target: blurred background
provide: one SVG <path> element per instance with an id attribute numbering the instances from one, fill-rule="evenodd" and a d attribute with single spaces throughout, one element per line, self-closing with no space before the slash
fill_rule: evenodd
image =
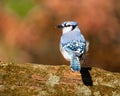
<path id="1" fill-rule="evenodd" d="M 69 65 L 69 61 L 68 63 L 62 56 L 59 51 L 59 42 L 61 34 L 61 30 L 56 29 L 55 26 L 59 24 L 64 21 L 77 21 L 81 30 L 85 37 L 90 43 L 89 51 L 87 55 L 86 61 L 88 66 L 92 66 L 102 68 L 107 70 L 112 71 L 120 72 L 120 0 L 98 0 L 100 1 L 92 0 L 76 0 L 72 1 L 68 0 L 0 0 L 0 60 L 7 61 L 13 61 L 19 63 L 34 63 L 39 64 L 62 65 Z"/>

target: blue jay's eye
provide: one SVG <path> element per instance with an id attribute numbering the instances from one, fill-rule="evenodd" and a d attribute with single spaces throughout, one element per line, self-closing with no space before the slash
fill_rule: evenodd
<path id="1" fill-rule="evenodd" d="M 67 25 L 67 27 L 70 27 L 72 25 Z"/>
<path id="2" fill-rule="evenodd" d="M 65 22 L 64 27 L 70 27 L 72 25 L 67 25 Z"/>

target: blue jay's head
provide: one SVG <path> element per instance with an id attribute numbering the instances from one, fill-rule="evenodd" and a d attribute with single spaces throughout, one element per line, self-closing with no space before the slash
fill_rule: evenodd
<path id="1" fill-rule="evenodd" d="M 78 27 L 78 23 L 76 22 L 71 21 L 68 21 L 64 22 L 56 27 L 58 28 L 62 28 L 63 32 L 63 33 L 67 33 L 77 28 Z"/>

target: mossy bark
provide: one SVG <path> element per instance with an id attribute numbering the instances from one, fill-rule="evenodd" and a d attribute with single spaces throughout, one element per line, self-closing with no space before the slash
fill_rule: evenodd
<path id="1" fill-rule="evenodd" d="M 92 77 L 93 82 L 93 86 L 85 86 L 82 81 L 81 76 L 79 72 L 73 72 L 71 71 L 69 66 L 62 65 L 58 66 L 43 65 L 33 64 L 18 64 L 1 62 L 0 65 L 0 96 L 120 96 L 120 73 L 114 73 L 103 70 L 102 69 L 94 68 L 90 71 L 90 73 Z"/>

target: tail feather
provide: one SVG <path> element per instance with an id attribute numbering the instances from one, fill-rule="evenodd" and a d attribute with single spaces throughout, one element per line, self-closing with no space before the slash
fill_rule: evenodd
<path id="1" fill-rule="evenodd" d="M 72 58 L 71 58 L 70 62 L 70 66 L 72 71 L 80 71 L 81 70 L 80 61 L 79 63 L 79 58 L 78 57 L 74 57 Z"/>

